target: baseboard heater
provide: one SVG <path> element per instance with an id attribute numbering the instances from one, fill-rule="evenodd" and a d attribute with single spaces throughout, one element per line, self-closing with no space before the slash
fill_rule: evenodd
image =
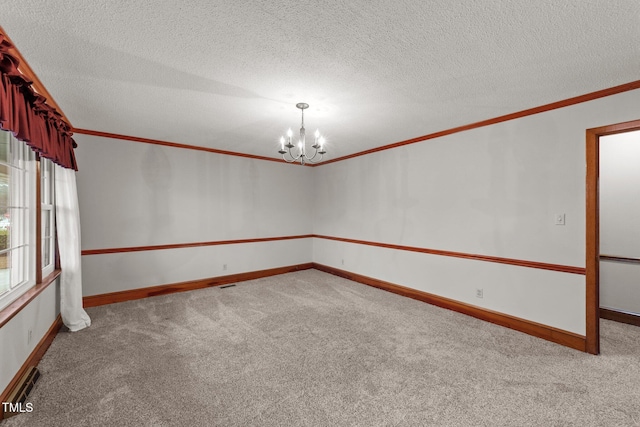
<path id="1" fill-rule="evenodd" d="M 26 402 L 28 396 L 41 374 L 35 366 L 31 366 L 21 378 L 19 382 L 10 394 L 6 402 L 2 402 L 3 418 L 8 418 L 15 415 L 26 412 L 31 412 L 33 409 L 31 405 Z"/>

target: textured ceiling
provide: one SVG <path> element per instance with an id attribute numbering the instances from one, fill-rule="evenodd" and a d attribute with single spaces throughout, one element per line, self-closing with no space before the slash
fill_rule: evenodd
<path id="1" fill-rule="evenodd" d="M 309 132 L 318 127 L 329 138 L 329 159 L 525 109 L 640 79 L 640 2 L 636 0 L 354 0 L 332 1 L 288 0 L 255 1 L 227 0 L 155 0 L 151 1 L 107 0 L 76 1 L 0 0 L 0 23 L 75 127 L 177 142 L 277 158 L 278 137 L 289 127 L 298 128 L 301 117 L 294 104 L 301 101 L 311 104 L 304 118 Z"/>

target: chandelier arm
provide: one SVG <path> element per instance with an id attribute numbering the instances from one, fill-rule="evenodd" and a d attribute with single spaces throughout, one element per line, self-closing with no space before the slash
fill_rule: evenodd
<path id="1" fill-rule="evenodd" d="M 320 159 L 316 162 L 315 163 L 321 162 L 323 158 L 324 154 L 326 154 L 326 151 L 319 151 L 319 149 L 324 149 L 320 146 L 316 146 L 318 147 L 313 147 L 315 150 L 314 155 L 308 160 L 311 160 L 315 158 L 318 154 L 320 155 Z"/>
<path id="2" fill-rule="evenodd" d="M 292 161 L 294 162 L 300 159 L 302 155 L 302 152 L 301 152 L 296 156 L 293 155 L 291 151 L 291 147 L 288 148 L 288 153 L 291 158 L 293 159 Z"/>
<path id="3" fill-rule="evenodd" d="M 294 156 L 291 152 L 291 147 L 287 147 L 288 151 L 288 152 L 281 153 L 283 160 L 288 163 L 292 163 L 297 161 L 300 157 L 298 154 L 298 156 Z M 285 156 L 287 155 L 288 154 L 291 159 L 292 160 L 287 160 Z"/>
<path id="4" fill-rule="evenodd" d="M 320 163 L 322 160 L 324 155 L 322 154 L 320 154 L 320 159 L 317 161 L 313 161 L 313 160 L 318 154 L 318 152 L 316 148 L 316 153 L 310 158 L 305 159 L 310 163 L 315 164 Z"/>
<path id="5" fill-rule="evenodd" d="M 307 159 L 307 162 L 314 164 L 318 164 L 318 163 L 322 162 L 323 156 L 322 154 L 320 158 L 318 161 L 313 161 L 309 159 Z"/>
<path id="6" fill-rule="evenodd" d="M 296 162 L 296 159 L 288 160 L 286 159 L 285 154 L 282 154 L 282 157 L 284 161 L 288 163 L 292 163 Z"/>
<path id="7" fill-rule="evenodd" d="M 306 158 L 306 160 L 311 161 L 318 155 L 318 151 L 316 147 L 315 150 L 315 151 L 313 156 L 309 157 L 310 156 L 305 156 Z"/>

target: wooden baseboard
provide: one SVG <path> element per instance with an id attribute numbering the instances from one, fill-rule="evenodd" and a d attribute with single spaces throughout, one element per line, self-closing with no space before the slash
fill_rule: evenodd
<path id="1" fill-rule="evenodd" d="M 365 276 L 313 262 L 313 268 L 351 280 L 434 305 L 468 315 L 486 321 L 534 336 L 572 348 L 582 351 L 586 351 L 586 340 L 584 336 L 527 320 L 475 306 L 425 292 L 413 289 Z"/>
<path id="2" fill-rule="evenodd" d="M 599 309 L 600 314 L 600 318 L 637 326 L 640 326 L 640 314 L 638 314 L 622 311 L 603 308 Z"/>
<path id="3" fill-rule="evenodd" d="M 312 262 L 295 265 L 275 268 L 264 270 L 229 275 L 197 280 L 142 288 L 83 297 L 83 307 L 91 307 L 133 300 L 156 296 L 205 288 L 261 278 L 276 275 L 313 268 Z"/>
<path id="4" fill-rule="evenodd" d="M 32 352 L 0 396 L 0 403 L 5 402 L 22 377 L 30 367 L 37 366 L 48 349 L 62 326 L 62 320 L 59 314 L 47 332 L 36 346 Z M 3 407 L 0 411 L 0 420 L 4 419 L 4 410 Z"/>

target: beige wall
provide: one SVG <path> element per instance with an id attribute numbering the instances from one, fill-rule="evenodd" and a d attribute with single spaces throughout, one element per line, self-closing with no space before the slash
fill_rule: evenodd
<path id="1" fill-rule="evenodd" d="M 59 278 L 50 285 L 6 324 L 0 328 L 0 392 L 4 391 L 17 372 L 53 324 L 60 311 L 59 304 Z"/>
<path id="2" fill-rule="evenodd" d="M 640 90 L 620 94 L 543 113 L 314 168 L 314 182 L 322 183 L 314 208 L 314 234 L 571 266 L 585 268 L 585 130 L 591 128 L 640 118 Z M 372 247 L 314 238 L 314 261 L 580 334 L 585 334 L 585 276 L 581 275 Z M 565 214 L 566 226 L 554 225 L 556 213 Z M 475 297 L 478 287 L 485 291 L 482 299 Z"/>
<path id="3" fill-rule="evenodd" d="M 310 175 L 307 168 L 286 164 L 163 146 L 82 135 L 77 135 L 78 184 L 83 250 L 161 245 L 288 236 L 309 234 L 311 227 Z M 83 292 L 85 296 L 207 278 L 311 262 L 311 239 L 293 240 L 83 256 Z"/>

